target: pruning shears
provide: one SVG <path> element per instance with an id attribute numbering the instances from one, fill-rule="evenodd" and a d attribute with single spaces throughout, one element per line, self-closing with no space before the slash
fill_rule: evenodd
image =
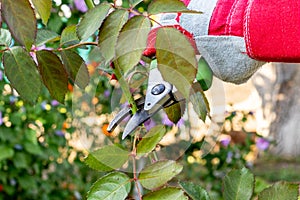
<path id="1" fill-rule="evenodd" d="M 112 132 L 118 125 L 122 120 L 129 116 L 131 116 L 124 130 L 122 135 L 122 139 L 123 139 L 134 131 L 138 127 L 142 124 L 149 119 L 160 110 L 185 100 L 181 94 L 173 85 L 168 82 L 164 81 L 161 74 L 157 68 L 151 68 L 149 74 L 148 85 L 145 97 L 142 97 L 136 100 L 136 104 L 138 109 L 136 113 L 132 115 L 131 109 L 129 106 L 122 109 L 113 119 L 108 126 L 107 131 Z"/>
<path id="2" fill-rule="evenodd" d="M 149 119 L 160 110 L 181 102 L 185 101 L 185 99 L 181 93 L 177 90 L 175 86 L 170 83 L 165 81 L 157 67 L 157 63 L 153 61 L 150 66 L 150 69 L 148 82 L 148 86 L 145 97 L 142 97 L 136 100 L 136 104 L 138 109 L 136 113 L 132 114 L 131 108 L 129 106 L 122 109 L 114 118 L 110 123 L 107 129 L 108 132 L 112 132 L 118 125 L 124 119 L 129 116 L 131 117 L 126 126 L 123 133 L 122 138 L 123 139 L 134 131 L 138 127 L 142 124 Z M 211 70 L 206 61 L 201 57 L 198 62 L 198 71 L 196 77 L 196 81 L 200 86 L 203 91 L 207 90 L 211 87 L 213 75 Z"/>

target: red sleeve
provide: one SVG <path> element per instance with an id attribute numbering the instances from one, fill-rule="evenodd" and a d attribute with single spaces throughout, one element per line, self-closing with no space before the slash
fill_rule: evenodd
<path id="1" fill-rule="evenodd" d="M 246 10 L 244 20 L 244 33 L 247 49 L 247 54 L 254 59 L 273 62 L 300 62 L 300 0 L 251 0 Z"/>

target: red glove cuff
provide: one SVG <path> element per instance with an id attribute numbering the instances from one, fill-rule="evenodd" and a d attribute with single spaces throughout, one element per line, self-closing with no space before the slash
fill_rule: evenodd
<path id="1" fill-rule="evenodd" d="M 212 14 L 209 27 L 209 35 L 227 35 L 244 37 L 248 55 L 252 58 L 259 60 L 270 62 L 300 62 L 300 4 L 299 0 L 228 0 L 218 0 L 217 4 Z"/>
<path id="2" fill-rule="evenodd" d="M 300 4 L 299 0 L 254 0 L 251 1 L 246 11 L 244 29 L 245 41 L 246 39 L 247 52 L 249 56 L 255 59 L 266 61 L 291 62 L 300 62 Z"/>
<path id="3" fill-rule="evenodd" d="M 218 0 L 217 5 L 214 10 L 210 21 L 209 32 L 208 30 L 209 35 L 224 35 L 243 36 L 243 20 L 248 0 Z"/>
<path id="4" fill-rule="evenodd" d="M 247 54 L 253 59 L 271 62 L 300 62 L 300 0 L 218 0 L 215 8 L 210 19 L 208 34 L 220 36 L 220 35 L 237 36 L 244 37 L 247 51 Z M 187 5 L 190 3 L 190 0 L 181 0 Z"/>

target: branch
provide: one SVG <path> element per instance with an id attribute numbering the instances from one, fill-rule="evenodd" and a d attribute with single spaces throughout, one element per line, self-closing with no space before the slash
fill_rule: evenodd
<path id="1" fill-rule="evenodd" d="M 0 53 L 2 53 L 10 49 L 7 47 L 4 49 L 0 50 Z"/>
<path id="2" fill-rule="evenodd" d="M 63 47 L 56 49 L 59 51 L 67 50 L 81 46 L 86 45 L 93 45 L 97 46 L 99 44 L 96 42 L 82 42 L 84 43 L 79 43 L 65 48 L 61 48 Z"/>

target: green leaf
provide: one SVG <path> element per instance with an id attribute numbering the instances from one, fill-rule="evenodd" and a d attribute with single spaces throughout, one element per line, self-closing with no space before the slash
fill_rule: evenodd
<path id="1" fill-rule="evenodd" d="M 43 29 L 39 29 L 37 32 L 36 43 L 35 41 L 36 45 L 35 43 L 36 46 L 40 46 L 49 42 L 53 42 L 59 40 L 60 38 L 58 34 L 57 33 L 50 30 Z"/>
<path id="2" fill-rule="evenodd" d="M 172 187 L 168 187 L 157 191 L 149 193 L 143 197 L 143 200 L 156 200 L 160 199 L 167 200 L 188 200 L 188 197 L 184 195 L 184 193 L 181 189 Z"/>
<path id="3" fill-rule="evenodd" d="M 205 91 L 209 89 L 211 87 L 213 79 L 213 73 L 211 69 L 208 64 L 203 57 L 201 57 L 198 62 L 198 68 L 197 72 L 196 79 L 201 86 L 202 90 Z"/>
<path id="4" fill-rule="evenodd" d="M 0 140 L 3 142 L 8 141 L 10 143 L 14 143 L 18 142 L 18 140 L 15 135 L 15 130 L 14 130 L 10 128 L 8 128 L 4 126 L 0 126 Z"/>
<path id="5" fill-rule="evenodd" d="M 94 154 L 89 154 L 87 158 L 86 158 L 84 162 L 91 168 L 95 170 L 104 172 L 111 171 L 114 169 L 110 167 L 109 167 L 106 165 L 105 165 L 98 160 L 95 156 L 92 155 Z"/>
<path id="6" fill-rule="evenodd" d="M 167 115 L 169 120 L 173 122 L 175 125 L 180 120 L 184 113 L 185 107 L 185 101 L 184 101 L 174 104 L 171 106 L 164 108 L 164 112 L 165 111 Z"/>
<path id="7" fill-rule="evenodd" d="M 94 46 L 88 55 L 87 60 L 100 64 L 98 65 L 101 65 L 97 67 L 100 67 L 101 66 L 103 70 L 108 70 L 108 73 L 113 73 L 113 72 L 112 68 L 108 65 L 107 66 L 104 62 L 104 58 L 101 55 L 101 50 L 98 46 Z"/>
<path id="8" fill-rule="evenodd" d="M 200 83 L 196 83 L 194 84 L 193 85 L 193 90 L 194 90 L 190 97 L 190 100 L 193 106 L 194 110 L 198 116 L 201 120 L 205 121 L 207 115 L 210 111 L 209 103 L 205 94 L 202 90 L 202 87 L 198 84 Z"/>
<path id="9" fill-rule="evenodd" d="M 258 194 L 264 190 L 264 189 L 268 188 L 271 184 L 267 182 L 268 181 L 264 179 L 264 178 L 256 176 L 255 179 L 254 193 L 257 194 Z"/>
<path id="10" fill-rule="evenodd" d="M 138 178 L 143 187 L 147 189 L 152 189 L 157 188 L 163 185 L 173 178 L 175 176 L 181 172 L 183 167 L 179 164 L 174 161 L 168 160 L 166 161 L 159 161 L 145 167 L 140 173 L 139 178 Z"/>
<path id="11" fill-rule="evenodd" d="M 35 102 L 40 93 L 41 87 L 41 81 L 39 75 L 37 71 L 37 67 L 35 63 L 31 57 L 28 52 L 27 52 L 21 47 L 14 47 L 9 50 L 11 51 L 6 51 L 3 56 L 3 62 L 5 69 L 5 73 L 9 80 L 12 86 L 13 86 L 23 99 L 31 103 Z"/>
<path id="12" fill-rule="evenodd" d="M 225 177 L 223 181 L 224 191 L 223 195 L 225 200 L 232 200 L 241 199 L 246 200 L 251 198 L 253 192 L 254 186 L 254 176 L 247 168 L 244 168 L 240 169 L 235 169 L 229 172 Z"/>
<path id="13" fill-rule="evenodd" d="M 190 197 L 194 200 L 210 200 L 210 198 L 207 191 L 199 185 L 193 184 L 195 183 L 187 182 L 179 182 L 179 183 L 181 187 L 188 195 Z"/>
<path id="14" fill-rule="evenodd" d="M 133 8 L 143 1 L 144 0 L 129 0 L 131 7 L 133 7 Z"/>
<path id="15" fill-rule="evenodd" d="M 130 74 L 131 75 L 128 75 L 130 78 L 128 83 L 130 88 L 135 89 L 139 89 L 148 79 L 148 72 L 149 72 L 148 68 L 139 64 L 137 65 L 136 65 Z"/>
<path id="16" fill-rule="evenodd" d="M 22 118 L 24 115 L 20 112 L 14 112 L 10 114 L 10 119 L 11 123 L 15 126 L 21 126 L 23 122 Z"/>
<path id="17" fill-rule="evenodd" d="M 102 3 L 91 9 L 87 11 L 79 23 L 77 27 L 77 34 L 79 38 L 83 41 L 87 40 L 87 39 L 99 29 L 102 23 L 111 7 L 111 5 L 107 3 Z"/>
<path id="18" fill-rule="evenodd" d="M 62 28 L 63 28 L 65 24 L 62 19 L 59 15 L 52 15 L 52 16 L 48 22 L 47 28 L 50 30 L 51 30 L 55 32 L 60 33 Z"/>
<path id="19" fill-rule="evenodd" d="M 35 8 L 41 17 L 42 21 L 44 25 L 47 25 L 48 20 L 50 17 L 52 6 L 52 0 L 31 0 Z"/>
<path id="20" fill-rule="evenodd" d="M 124 10 L 116 10 L 110 14 L 105 20 L 100 29 L 99 34 L 99 46 L 101 50 L 102 55 L 105 59 L 108 64 L 114 57 L 115 55 L 115 48 L 119 34 L 120 31 L 126 22 L 127 22 L 129 15 L 128 11 Z"/>
<path id="21" fill-rule="evenodd" d="M 0 34 L 0 46 L 3 46 L 1 45 L 8 47 L 11 45 L 12 38 L 11 34 L 8 30 L 4 29 L 1 28 L 0 31 L 1 31 Z"/>
<path id="22" fill-rule="evenodd" d="M 12 148 L 5 146 L 0 146 L 0 162 L 1 160 L 5 160 L 5 159 L 13 157 L 14 153 L 14 150 Z"/>
<path id="23" fill-rule="evenodd" d="M 20 153 L 22 152 L 18 152 L 14 154 L 13 160 L 14 166 L 19 169 L 22 168 L 28 168 L 29 163 L 27 159 L 28 154 L 22 153 L 24 152 Z"/>
<path id="24" fill-rule="evenodd" d="M 137 148 L 137 153 L 138 155 L 143 154 L 150 153 L 156 146 L 158 142 L 162 139 L 166 132 L 166 130 L 164 126 L 162 125 L 161 125 L 153 127 L 145 136 L 143 136 L 142 140 L 138 143 Z"/>
<path id="25" fill-rule="evenodd" d="M 121 31 L 117 42 L 116 51 L 116 56 L 115 65 L 120 67 L 125 74 L 129 70 L 133 68 L 140 60 L 143 52 L 146 47 L 147 37 L 150 29 L 151 24 L 149 19 L 143 16 L 134 16 L 125 24 Z"/>
<path id="26" fill-rule="evenodd" d="M 202 13 L 200 12 L 189 10 L 187 8 L 183 2 L 179 0 L 153 0 L 148 7 L 148 13 L 152 15 L 153 15 L 161 13 L 180 12 L 183 13 Z"/>
<path id="27" fill-rule="evenodd" d="M 197 64 L 196 57 L 194 49 L 186 37 L 177 30 L 173 28 L 160 28 L 157 33 L 156 44 L 156 53 L 158 68 L 162 75 L 164 80 L 174 85 L 183 96 L 188 99 L 192 83 L 196 77 L 197 69 Z"/>
<path id="28" fill-rule="evenodd" d="M 41 148 L 38 143 L 34 143 L 29 141 L 26 141 L 22 144 L 24 145 L 24 149 L 29 153 L 35 155 L 42 155 L 43 153 L 42 149 Z"/>
<path id="29" fill-rule="evenodd" d="M 68 45 L 70 44 L 79 43 L 79 38 L 77 36 L 76 29 L 76 25 L 69 25 L 71 26 L 67 26 L 63 31 L 61 35 L 60 45 L 62 46 L 63 45 Z"/>
<path id="30" fill-rule="evenodd" d="M 45 85 L 48 89 L 52 97 L 61 103 L 64 103 L 65 95 L 68 89 L 68 79 L 67 74 L 60 60 L 57 55 L 50 51 L 44 50 L 40 51 L 37 51 L 37 57 L 39 70 Z"/>
<path id="31" fill-rule="evenodd" d="M 84 89 L 89 83 L 89 73 L 86 65 L 83 59 L 75 52 L 71 50 L 63 50 L 65 51 L 61 51 L 61 57 L 64 64 L 64 66 L 69 76 L 73 81 L 76 84 L 82 89 Z"/>
<path id="32" fill-rule="evenodd" d="M 113 169 L 117 169 L 121 167 L 128 160 L 129 152 L 115 145 L 108 145 L 110 146 L 105 146 L 91 153 L 91 156 L 95 157 L 88 160 L 93 162 L 89 162 L 91 163 L 85 162 L 89 165 L 94 166 L 93 168 L 97 168 L 95 161 L 97 160 L 102 165 L 106 166 Z M 100 171 L 102 167 L 103 166 L 99 166 Z"/>
<path id="33" fill-rule="evenodd" d="M 98 199 L 105 200 L 125 200 L 129 193 L 131 188 L 131 184 L 130 179 L 126 174 L 119 172 L 113 172 L 111 173 L 106 175 L 97 180 L 93 185 L 88 193 L 87 198 L 89 200 L 100 200 Z"/>
<path id="34" fill-rule="evenodd" d="M 25 131 L 25 136 L 26 140 L 30 142 L 35 145 L 39 144 L 38 143 L 37 138 L 36 134 L 37 135 L 35 131 L 31 129 L 29 129 Z"/>
<path id="35" fill-rule="evenodd" d="M 17 178 L 18 182 L 21 188 L 28 191 L 28 190 L 32 190 L 37 189 L 37 184 L 36 177 L 35 177 L 31 175 L 25 174 L 21 176 L 18 176 Z"/>
<path id="36" fill-rule="evenodd" d="M 36 21 L 35 14 L 29 2 L 30 1 L 24 0 L 20 1 L 2 0 L 2 9 L 1 7 L 2 15 L 4 20 L 7 24 L 9 29 L 13 36 L 20 44 L 25 46 L 28 51 L 29 51 L 31 47 L 34 42 L 36 36 L 37 26 Z"/>
<path id="37" fill-rule="evenodd" d="M 299 197 L 299 184 L 290 183 L 284 182 L 278 182 L 276 183 L 270 187 L 262 191 L 258 196 L 258 200 L 284 200 L 282 199 L 289 200 L 297 200 Z"/>

